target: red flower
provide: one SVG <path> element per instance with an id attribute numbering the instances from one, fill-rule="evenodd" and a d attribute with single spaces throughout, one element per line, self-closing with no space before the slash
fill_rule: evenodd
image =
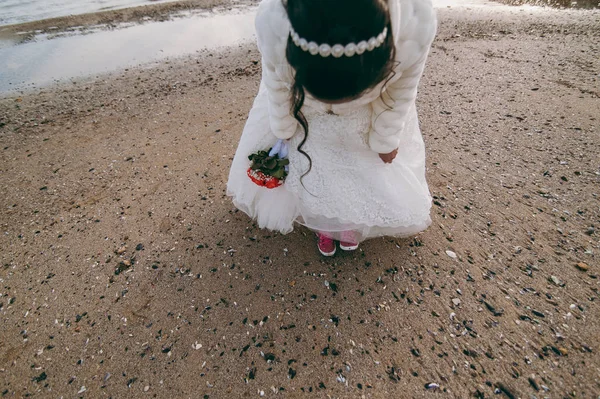
<path id="1" fill-rule="evenodd" d="M 274 177 L 266 175 L 260 171 L 254 170 L 250 167 L 247 171 L 247 174 L 252 181 L 256 184 L 262 187 L 267 187 L 265 188 L 272 189 L 280 186 L 283 184 L 283 180 L 278 179 Z"/>

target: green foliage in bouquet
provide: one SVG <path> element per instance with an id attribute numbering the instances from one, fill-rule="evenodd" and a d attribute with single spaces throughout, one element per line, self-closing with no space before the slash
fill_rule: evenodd
<path id="1" fill-rule="evenodd" d="M 287 174 L 285 166 L 289 164 L 289 159 L 280 159 L 277 155 L 273 156 L 269 156 L 270 149 L 269 151 L 259 151 L 249 156 L 249 160 L 252 161 L 251 168 L 252 170 L 259 171 L 268 176 L 271 176 L 277 179 L 281 180 L 285 178 Z"/>

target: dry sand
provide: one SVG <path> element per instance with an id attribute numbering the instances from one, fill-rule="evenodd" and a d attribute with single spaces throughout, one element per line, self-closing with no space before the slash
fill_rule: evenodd
<path id="1" fill-rule="evenodd" d="M 260 79 L 259 55 L 254 45 L 204 54 L 149 69 L 140 69 L 0 100 L 0 258 L 0 393 L 1 397 L 175 398 L 302 397 L 361 398 L 466 397 L 551 398 L 596 398 L 600 392 L 599 303 L 600 154 L 599 121 L 600 20 L 598 12 L 533 11 L 440 10 L 440 28 L 420 90 L 419 103 L 428 156 L 428 176 L 434 197 L 433 226 L 413 239 L 384 238 L 367 241 L 358 251 L 324 259 L 317 254 L 314 235 L 301 227 L 287 237 L 260 230 L 224 196 L 228 168 Z"/>

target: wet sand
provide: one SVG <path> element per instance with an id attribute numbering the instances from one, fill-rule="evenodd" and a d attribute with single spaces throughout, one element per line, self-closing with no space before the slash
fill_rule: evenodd
<path id="1" fill-rule="evenodd" d="M 441 397 L 595 397 L 600 392 L 598 335 L 600 315 L 599 304 L 600 145 L 598 128 L 600 32 L 598 12 L 467 9 L 440 9 L 440 28 L 420 89 L 419 105 L 428 158 L 428 177 L 434 200 L 432 228 L 411 239 L 382 238 L 365 242 L 358 251 L 324 259 L 317 254 L 314 235 L 301 227 L 286 237 L 258 229 L 246 216 L 235 210 L 224 192 L 228 169 L 260 79 L 259 55 L 254 45 L 203 53 L 153 67 L 70 83 L 0 100 L 0 249 L 0 391 L 4 397 L 186 397 L 199 398 L 276 397 L 386 398 Z"/>

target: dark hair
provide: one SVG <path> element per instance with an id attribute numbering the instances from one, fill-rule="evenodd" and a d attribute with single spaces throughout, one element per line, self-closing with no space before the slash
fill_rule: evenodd
<path id="1" fill-rule="evenodd" d="M 298 151 L 308 158 L 310 167 L 303 177 L 312 169 L 312 159 L 301 149 L 308 137 L 308 123 L 301 111 L 307 92 L 317 99 L 332 102 L 343 100 L 350 100 L 358 97 L 392 75 L 395 59 L 395 48 L 388 4 L 388 0 L 282 0 L 292 27 L 301 38 L 321 44 L 326 43 L 331 45 L 338 44 L 358 43 L 379 35 L 387 26 L 388 32 L 385 42 L 379 47 L 351 57 L 344 56 L 337 58 L 330 56 L 325 58 L 318 55 L 312 55 L 294 44 L 290 34 L 287 46 L 286 57 L 295 72 L 291 96 L 291 113 L 304 129 L 306 135 L 298 147 Z"/>

